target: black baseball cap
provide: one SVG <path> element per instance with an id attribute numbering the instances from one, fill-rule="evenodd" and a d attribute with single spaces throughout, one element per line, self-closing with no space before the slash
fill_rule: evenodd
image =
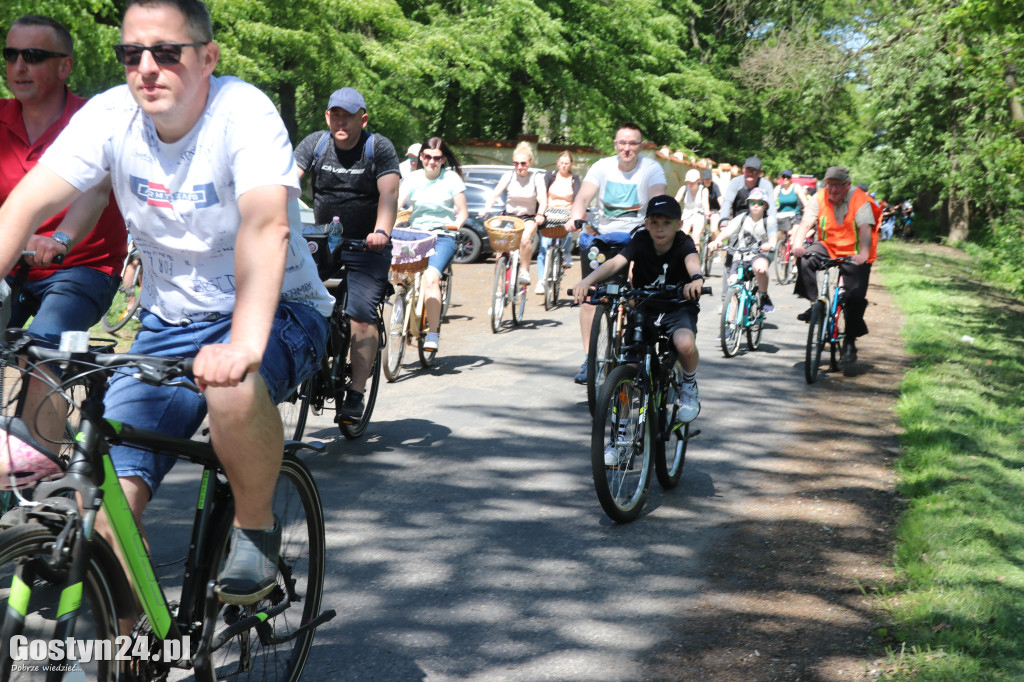
<path id="1" fill-rule="evenodd" d="M 677 220 L 681 220 L 681 208 L 678 202 L 670 195 L 661 195 L 651 198 L 647 205 L 645 215 L 648 216 L 658 215 Z"/>

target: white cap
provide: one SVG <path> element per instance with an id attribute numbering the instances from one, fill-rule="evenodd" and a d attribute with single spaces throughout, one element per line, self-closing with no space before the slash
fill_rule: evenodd
<path id="1" fill-rule="evenodd" d="M 696 169 L 692 168 L 688 170 L 685 176 L 685 182 L 696 182 L 700 181 L 700 172 Z"/>
<path id="2" fill-rule="evenodd" d="M 418 157 L 423 146 L 419 143 L 414 143 L 408 148 L 407 152 L 407 156 L 413 156 Z"/>

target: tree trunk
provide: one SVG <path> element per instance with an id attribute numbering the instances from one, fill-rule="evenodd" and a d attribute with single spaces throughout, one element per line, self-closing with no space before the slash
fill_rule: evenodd
<path id="1" fill-rule="evenodd" d="M 280 113 L 290 139 L 297 144 L 298 142 L 297 136 L 298 132 L 296 116 L 296 86 L 292 83 L 284 82 L 279 85 L 277 90 L 280 106 Z"/>
<path id="2" fill-rule="evenodd" d="M 1011 94 L 1010 96 L 1009 103 L 1011 118 L 1015 123 L 1024 123 L 1024 109 L 1018 96 Z M 1013 63 L 1006 63 L 1004 67 L 1005 81 L 1007 86 L 1011 93 L 1016 90 L 1017 86 L 1017 78 L 1018 69 Z"/>
<path id="3" fill-rule="evenodd" d="M 952 188 L 948 202 L 949 228 L 949 242 L 966 242 L 969 235 L 969 196 L 959 188 Z"/>

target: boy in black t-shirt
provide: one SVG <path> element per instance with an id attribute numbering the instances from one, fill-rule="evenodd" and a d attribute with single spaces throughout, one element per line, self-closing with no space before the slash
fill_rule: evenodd
<path id="1" fill-rule="evenodd" d="M 679 231 L 682 212 L 679 203 L 668 194 L 651 198 L 646 209 L 645 230 L 638 231 L 620 253 L 607 261 L 575 286 L 573 292 L 576 303 L 581 303 L 592 286 L 610 277 L 632 263 L 632 286 L 641 287 L 654 283 L 664 272 L 666 285 L 684 284 L 683 296 L 688 300 L 697 302 L 700 298 L 703 281 L 698 253 L 693 241 L 689 236 Z M 666 328 L 678 354 L 677 371 L 681 374 L 680 403 L 677 419 L 682 422 L 692 421 L 699 413 L 700 405 L 695 375 L 699 359 L 695 338 L 698 306 L 686 304 L 666 304 L 665 312 L 658 317 L 658 323 Z"/>

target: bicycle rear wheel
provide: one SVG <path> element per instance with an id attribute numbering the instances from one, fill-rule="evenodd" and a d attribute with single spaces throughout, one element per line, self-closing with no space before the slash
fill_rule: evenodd
<path id="1" fill-rule="evenodd" d="M 112 333 L 121 329 L 130 321 L 140 306 L 141 300 L 141 282 L 137 276 L 135 281 L 127 292 L 118 290 L 109 309 L 100 320 L 101 327 L 107 332 Z"/>
<path id="2" fill-rule="evenodd" d="M 589 411 L 593 414 L 600 389 L 606 378 L 617 362 L 617 350 L 615 341 L 617 337 L 615 309 L 603 304 L 597 304 L 591 330 L 589 347 L 590 351 L 587 357 L 587 395 Z"/>
<path id="3" fill-rule="evenodd" d="M 545 261 L 544 284 L 544 300 L 545 310 L 550 310 L 557 305 L 563 270 L 561 242 L 554 242 L 547 250 Z"/>
<path id="4" fill-rule="evenodd" d="M 66 585 L 68 561 L 61 558 L 56 566 L 50 563 L 58 536 L 43 525 L 31 522 L 9 528 L 0 533 L 0 628 L 0 664 L 4 680 L 41 680 L 46 674 L 12 668 L 11 637 L 20 633 L 30 640 L 53 641 L 61 607 L 74 591 L 74 587 Z M 118 617 L 131 618 L 134 611 L 131 588 L 110 547 L 99 535 L 94 533 L 84 581 L 80 584 L 81 598 L 74 634 L 77 640 L 107 641 L 112 652 L 118 651 L 115 638 L 119 635 Z M 93 660 L 75 664 L 85 673 L 82 679 L 111 681 L 118 680 L 119 662 Z M 46 663 L 21 659 L 22 663 L 37 664 Z M 65 679 L 73 679 L 70 672 Z"/>
<path id="5" fill-rule="evenodd" d="M 748 325 L 746 329 L 747 346 L 750 351 L 756 351 L 760 345 L 763 329 L 764 316 L 761 310 L 760 304 L 758 301 L 760 295 L 756 289 L 752 294 L 749 300 L 751 301 L 747 307 L 746 314 L 746 320 Z"/>
<path id="6" fill-rule="evenodd" d="M 805 378 L 807 383 L 814 383 L 818 375 L 825 336 L 825 307 L 823 302 L 819 300 L 812 304 L 805 358 Z"/>
<path id="7" fill-rule="evenodd" d="M 451 301 L 453 286 L 453 272 L 452 265 L 449 263 L 442 275 L 440 282 L 442 307 L 441 310 L 441 319 L 443 320 L 447 317 Z"/>
<path id="8" fill-rule="evenodd" d="M 520 261 L 511 275 L 509 283 L 511 303 L 511 308 L 513 324 L 518 325 L 524 318 L 529 286 L 519 281 L 520 269 L 524 267 Z"/>
<path id="9" fill-rule="evenodd" d="M 399 375 L 405 348 L 406 335 L 404 331 L 406 312 L 406 303 L 404 292 L 399 290 L 391 298 L 391 313 L 388 320 L 386 343 L 386 358 L 383 368 L 386 379 L 390 382 L 395 381 Z"/>
<path id="10" fill-rule="evenodd" d="M 300 679 L 316 630 L 311 628 L 284 642 L 274 643 L 269 638 L 288 636 L 320 614 L 323 582 L 325 534 L 321 502 L 314 479 L 306 466 L 293 455 L 285 454 L 272 501 L 273 511 L 282 529 L 278 584 L 267 598 L 248 606 L 221 605 L 216 624 L 217 631 L 235 620 L 257 614 L 289 598 L 291 605 L 280 614 L 230 640 L 211 655 L 217 680 L 225 679 L 293 681 Z M 215 574 L 222 564 L 228 550 L 232 514 L 226 514 L 225 522 L 221 528 L 211 569 Z M 211 576 L 198 583 L 205 585 Z"/>
<path id="11" fill-rule="evenodd" d="M 321 370 L 318 367 L 314 374 L 304 380 L 296 390 L 283 401 L 278 404 L 278 410 L 281 416 L 285 439 L 301 441 L 303 436 L 308 416 L 310 398 L 320 382 L 319 374 Z"/>
<path id="12" fill-rule="evenodd" d="M 592 432 L 591 451 L 592 470 L 596 493 L 602 508 L 609 517 L 620 523 L 632 521 L 641 513 L 649 491 L 653 450 L 650 422 L 644 417 L 649 398 L 646 390 L 637 382 L 638 368 L 632 365 L 621 365 L 612 371 L 601 390 L 595 410 Z M 606 452 L 610 461 L 606 465 Z"/>
<path id="13" fill-rule="evenodd" d="M 837 303 L 835 312 L 830 315 L 830 322 L 828 332 L 830 343 L 830 370 L 837 371 L 843 369 L 842 354 L 842 347 L 845 337 L 845 318 L 842 301 Z"/>
<path id="14" fill-rule="evenodd" d="M 742 294 L 739 286 L 733 286 L 723 302 L 720 323 L 720 344 L 725 357 L 732 357 L 736 355 L 739 346 L 742 320 Z"/>
<path id="15" fill-rule="evenodd" d="M 508 287 L 508 271 L 509 267 L 508 256 L 503 253 L 497 256 L 495 264 L 490 311 L 490 317 L 492 332 L 497 333 L 500 329 L 507 299 Z"/>

